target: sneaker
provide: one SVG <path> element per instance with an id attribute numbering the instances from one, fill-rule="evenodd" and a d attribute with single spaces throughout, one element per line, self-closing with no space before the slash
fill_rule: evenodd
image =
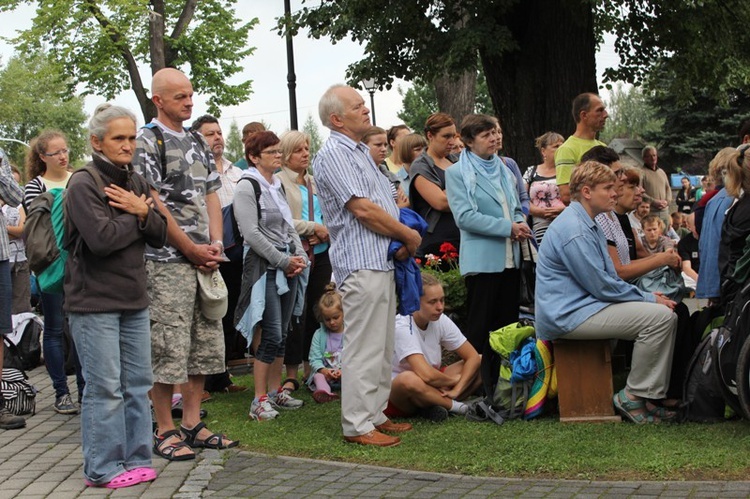
<path id="1" fill-rule="evenodd" d="M 77 406 L 73 402 L 69 394 L 64 394 L 63 396 L 57 397 L 53 407 L 56 412 L 67 415 L 72 414 L 78 414 L 79 410 Z"/>
<path id="2" fill-rule="evenodd" d="M 420 409 L 418 412 L 419 415 L 424 418 L 436 423 L 444 421 L 448 418 L 449 414 L 448 410 L 441 406 L 434 405 Z"/>
<path id="3" fill-rule="evenodd" d="M 257 402 L 254 400 L 251 405 L 249 416 L 250 417 L 255 420 L 260 421 L 274 419 L 280 414 L 272 406 L 270 399 L 266 396 L 260 398 Z"/>
<path id="4" fill-rule="evenodd" d="M 26 422 L 25 418 L 15 415 L 11 413 L 4 407 L 0 409 L 0 429 L 5 429 L 5 430 L 22 428 L 26 426 Z"/>
<path id="5" fill-rule="evenodd" d="M 272 400 L 275 405 L 283 409 L 297 409 L 303 406 L 304 402 L 302 400 L 296 399 L 291 396 L 287 390 L 280 390 Z"/>

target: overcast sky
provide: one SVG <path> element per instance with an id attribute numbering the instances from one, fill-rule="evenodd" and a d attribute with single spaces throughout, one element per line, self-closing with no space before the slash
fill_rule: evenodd
<path id="1" fill-rule="evenodd" d="M 260 21 L 249 34 L 248 45 L 256 47 L 255 52 L 244 62 L 245 70 L 229 80 L 239 82 L 249 79 L 253 81 L 253 92 L 243 105 L 222 107 L 221 124 L 227 134 L 232 120 L 236 120 L 240 128 L 247 122 L 264 120 L 277 134 L 286 130 L 290 127 L 285 39 L 277 35 L 275 28 L 276 18 L 283 15 L 283 0 L 239 0 L 236 5 L 237 16 L 248 19 L 257 17 Z M 328 39 L 315 40 L 308 38 L 305 32 L 300 32 L 294 41 L 295 70 L 297 78 L 297 102 L 299 127 L 303 126 L 308 114 L 312 114 L 318 123 L 317 104 L 320 97 L 331 84 L 344 82 L 347 65 L 362 58 L 363 50 L 359 45 L 347 40 L 333 46 Z M 391 91 L 379 91 L 375 93 L 375 105 L 377 124 L 386 128 L 399 122 L 397 115 L 401 108 L 401 98 L 396 89 L 399 85 L 406 90 L 410 84 L 398 80 Z M 12 13 L 0 13 L 0 26 L 3 26 L 2 36 L 11 36 L 6 27 L 12 26 L 16 29 L 30 28 L 35 9 L 24 5 Z M 610 39 L 597 58 L 598 72 L 617 61 Z M 128 107 L 141 115 L 137 101 L 132 91 L 126 91 L 115 99 L 115 103 Z M 193 119 L 207 111 L 206 99 L 196 95 Z M 85 102 L 85 110 L 89 115 L 96 106 L 106 99 L 90 95 Z M 0 39 L 0 55 L 4 63 L 13 53 L 13 47 Z M 150 85 L 150 72 L 145 66 L 141 72 L 145 85 Z M 292 10 L 298 9 L 302 3 L 298 0 L 292 0 Z M 370 99 L 368 93 L 361 91 L 369 106 Z"/>

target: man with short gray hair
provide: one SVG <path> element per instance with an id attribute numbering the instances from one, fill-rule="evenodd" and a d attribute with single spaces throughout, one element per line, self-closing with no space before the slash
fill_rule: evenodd
<path id="1" fill-rule="evenodd" d="M 421 241 L 418 233 L 399 222 L 399 213 L 387 178 L 381 174 L 361 139 L 370 126 L 369 110 L 357 91 L 345 85 L 334 85 L 325 92 L 318 105 L 321 122 L 331 130 L 330 137 L 316 156 L 313 166 L 323 212 L 331 239 L 330 255 L 335 279 L 343 296 L 343 303 L 346 316 L 346 344 L 342 356 L 342 426 L 345 441 L 354 443 L 387 447 L 398 445 L 401 439 L 381 432 L 397 433 L 410 430 L 412 425 L 392 422 L 383 414 L 390 394 L 391 366 L 394 348 L 396 300 L 393 264 L 388 258 L 388 246 L 393 238 L 405 244 L 395 256 L 402 260 L 414 254 Z"/>

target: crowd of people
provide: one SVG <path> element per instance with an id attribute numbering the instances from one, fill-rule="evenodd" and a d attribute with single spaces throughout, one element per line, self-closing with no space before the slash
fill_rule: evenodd
<path id="1" fill-rule="evenodd" d="M 234 164 L 224 157 L 224 139 L 217 119 L 206 114 L 191 123 L 193 86 L 181 71 L 165 68 L 154 75 L 151 94 L 158 116 L 139 130 L 129 110 L 106 104 L 97 108 L 88 126 L 92 162 L 72 172 L 67 141 L 62 131 L 44 131 L 32 142 L 25 167 L 27 177 L 24 189 L 5 158 L 0 169 L 0 194 L 7 231 L 0 231 L 0 333 L 9 335 L 11 314 L 29 311 L 29 277 L 21 235 L 26 210 L 36 197 L 50 189 L 65 188 L 66 261 L 64 293 L 40 292 L 44 321 L 44 360 L 56 393 L 54 411 L 81 415 L 85 481 L 89 486 L 124 487 L 156 479 L 151 454 L 173 461 L 194 459 L 196 448 L 234 448 L 240 442 L 210 430 L 202 420 L 204 390 L 231 392 L 248 389 L 232 383 L 226 361 L 253 352 L 254 391 L 248 402 L 248 417 L 261 422 L 305 405 L 294 391 L 309 388 L 316 403 L 341 402 L 341 428 L 345 442 L 386 447 L 401 444 L 398 434 L 412 430 L 412 424 L 391 419 L 418 415 L 437 422 L 468 411 L 467 399 L 481 392 L 480 363 L 488 348 L 489 332 L 518 320 L 522 242 L 537 246 L 536 335 L 543 339 L 621 338 L 636 342 L 626 386 L 612 401 L 623 417 L 640 424 L 673 419 L 678 401 L 673 398 L 680 301 L 690 291 L 719 304 L 731 297 L 733 269 L 750 233 L 750 214 L 744 194 L 750 187 L 750 146 L 721 150 L 697 192 L 686 177 L 670 217 L 671 190 L 654 146 L 643 149 L 643 168 L 624 167 L 617 153 L 596 139 L 608 116 L 603 102 L 596 94 L 582 93 L 571 103 L 576 132 L 567 139 L 552 130 L 535 139 L 541 162 L 524 170 L 502 152 L 502 128 L 495 117 L 471 113 L 458 123 L 447 113 L 432 113 L 419 133 L 399 124 L 387 130 L 372 126 L 363 97 L 352 87 L 334 84 L 320 99 L 318 115 L 331 136 L 312 159 L 309 136 L 295 130 L 278 135 L 253 122 L 243 128 L 244 158 Z M 404 274 L 405 265 L 440 251 L 447 242 L 458 251 L 460 272 L 466 281 L 468 318 L 465 335 L 444 312 L 445 293 L 442 283 L 429 273 Z M 67 320 L 74 341 L 78 398 L 71 397 L 64 368 L 63 331 Z M 0 427 L 10 430 L 26 423 L 0 405 Z M 410 310 L 402 310 L 410 288 L 419 290 Z M 173 402 L 179 393 L 180 427 L 174 424 Z M 453 352 L 458 361 L 443 366 L 443 351 Z M 411 215 L 424 221 L 424 230 L 406 221 Z M 741 131 L 742 142 L 750 142 L 750 123 Z"/>

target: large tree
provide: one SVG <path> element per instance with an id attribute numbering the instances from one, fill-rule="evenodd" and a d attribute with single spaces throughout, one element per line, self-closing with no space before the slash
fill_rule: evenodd
<path id="1" fill-rule="evenodd" d="M 152 74 L 165 67 L 183 68 L 189 75 L 196 91 L 209 96 L 209 113 L 220 115 L 219 106 L 239 104 L 249 96 L 250 81 L 232 85 L 227 80 L 242 70 L 242 62 L 254 49 L 247 47 L 249 30 L 257 23 L 257 19 L 242 23 L 233 11 L 236 0 L 186 0 L 178 1 L 156 0 L 48 0 L 40 4 L 31 28 L 21 33 L 15 40 L 20 53 L 35 53 L 48 46 L 50 53 L 71 75 L 71 91 L 80 84 L 86 93 L 112 98 L 127 89 L 133 89 L 147 122 L 156 114 L 141 73 L 144 66 L 149 68 Z M 22 3 L 33 3 L 26 0 L 0 0 L 0 11 L 11 10 Z"/>
<path id="2" fill-rule="evenodd" d="M 402 108 L 397 115 L 402 121 L 414 131 L 421 132 L 429 115 L 443 109 L 439 104 L 434 85 L 426 83 L 417 79 L 406 91 L 399 87 L 398 92 L 403 97 Z M 486 80 L 483 73 L 479 72 L 476 79 L 475 92 L 475 98 L 465 113 L 475 112 L 489 114 L 494 114 L 493 106 L 487 88 Z"/>
<path id="3" fill-rule="evenodd" d="M 413 79 L 434 83 L 444 77 L 459 78 L 468 71 L 476 71 L 478 59 L 487 79 L 488 90 L 504 131 L 505 150 L 524 164 L 535 160 L 533 137 L 549 129 L 572 132 L 573 123 L 568 110 L 571 99 L 581 91 L 596 91 L 594 26 L 592 3 L 585 0 L 524 0 L 426 0 L 373 2 L 366 0 L 316 0 L 313 6 L 305 7 L 294 16 L 295 26 L 307 26 L 313 37 L 329 36 L 334 42 L 349 37 L 364 44 L 365 57 L 349 66 L 348 77 L 351 82 L 373 77 L 381 85 L 390 87 L 395 78 Z"/>
<path id="4" fill-rule="evenodd" d="M 83 98 L 72 95 L 68 89 L 69 82 L 67 74 L 44 54 L 12 57 L 0 71 L 0 136 L 28 143 L 44 129 L 53 128 L 62 130 L 67 135 L 73 163 L 84 155 L 86 144 L 84 126 L 86 116 L 83 110 Z M 23 169 L 23 161 L 27 148 L 19 143 L 2 141 L 0 145 L 8 154 L 12 162 Z"/>
<path id="5" fill-rule="evenodd" d="M 671 93 L 688 102 L 708 88 L 718 101 L 728 102 L 730 89 L 746 90 L 750 77 L 750 30 L 746 29 L 750 14 L 750 3 L 745 0 L 532 0 L 384 0 L 378 3 L 367 0 L 314 0 L 294 16 L 295 25 L 308 26 L 312 37 L 329 36 L 334 42 L 348 37 L 365 45 L 365 57 L 349 67 L 348 77 L 353 83 L 370 76 L 389 88 L 394 78 L 432 82 L 444 75 L 456 76 L 476 66 L 477 54 L 487 79 L 489 93 L 504 130 L 506 151 L 524 164 L 534 160 L 533 137 L 547 130 L 554 130 L 567 135 L 575 127 L 569 111 L 573 96 L 585 91 L 596 91 L 595 50 L 602 33 L 609 31 L 617 34 L 616 49 L 622 60 L 621 65 L 606 72 L 605 80 L 644 83 L 657 64 L 673 73 Z"/>
<path id="6" fill-rule="evenodd" d="M 750 3 L 746 0 L 705 0 L 695 1 L 673 0 L 597 0 L 597 17 L 600 28 L 615 33 L 615 48 L 621 60 L 620 66 L 605 71 L 605 78 L 611 81 L 619 80 L 644 84 L 649 88 L 658 88 L 683 103 L 693 102 L 699 98 L 708 96 L 721 103 L 728 103 L 737 89 L 750 94 Z"/>
<path id="7" fill-rule="evenodd" d="M 722 147 L 736 147 L 740 142 L 738 131 L 741 123 L 750 118 L 750 94 L 734 89 L 727 92 L 727 102 L 719 102 L 707 88 L 700 95 L 697 90 L 693 92 L 693 99 L 689 102 L 683 101 L 667 90 L 671 85 L 665 84 L 665 89 L 656 91 L 650 102 L 664 120 L 663 130 L 659 133 L 647 134 L 646 138 L 660 146 L 660 155 L 664 157 L 663 164 L 675 171 L 683 170 L 692 173 L 702 174 L 707 172 L 708 163 Z"/>

